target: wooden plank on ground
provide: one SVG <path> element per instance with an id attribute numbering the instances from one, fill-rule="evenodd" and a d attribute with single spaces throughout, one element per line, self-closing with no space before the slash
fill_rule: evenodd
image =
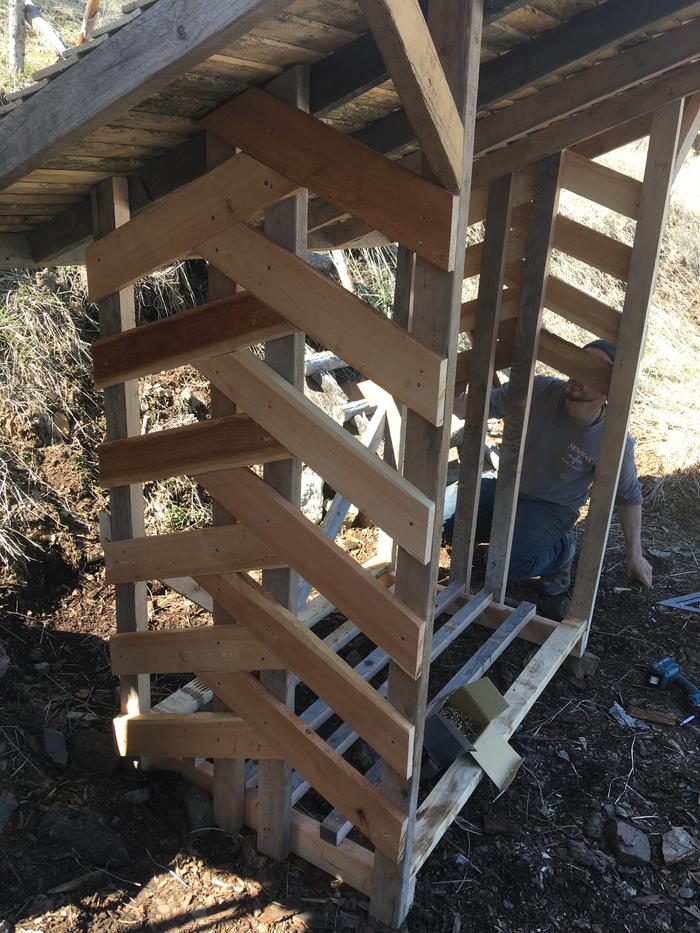
<path id="1" fill-rule="evenodd" d="M 435 176 L 446 189 L 458 190 L 461 182 L 464 129 L 426 22 L 417 0 L 360 0 L 360 4 L 422 150 Z"/>
<path id="2" fill-rule="evenodd" d="M 375 751 L 387 758 L 398 772 L 407 773 L 411 767 L 414 728 L 396 709 L 287 609 L 278 603 L 251 580 L 230 574 L 201 577 L 198 581 L 239 623 L 268 646 L 281 662 L 281 666 L 292 671 L 342 718 L 353 726 Z"/>
<path id="3" fill-rule="evenodd" d="M 160 535 L 104 542 L 106 582 L 113 584 L 212 573 L 218 573 L 284 566 L 284 561 L 274 555 L 274 551 L 260 541 L 250 530 L 239 524 L 231 524 Z"/>
<path id="4" fill-rule="evenodd" d="M 300 329 L 310 334 L 361 372 L 378 383 L 432 423 L 438 423 L 443 415 L 446 366 L 446 360 L 423 346 L 399 326 L 299 258 L 250 227 L 241 224 L 230 228 L 226 233 L 198 246 L 198 252 L 211 264 L 242 285 Z"/>
<path id="5" fill-rule="evenodd" d="M 283 379 L 251 354 L 243 353 L 195 363 L 201 373 L 254 418 L 289 450 L 307 463 L 336 489 L 341 491 L 356 505 L 421 560 L 426 561 L 429 551 L 429 531 L 434 513 L 434 504 L 394 470 L 370 452 L 338 424 L 329 418 L 310 400 L 288 385 Z"/>
<path id="6" fill-rule="evenodd" d="M 344 551 L 331 541 L 315 526 L 247 469 L 204 474 L 199 480 L 225 507 L 229 506 L 239 519 L 310 582 L 377 644 L 381 646 L 406 670 L 415 676 L 419 667 L 418 654 L 422 642 L 424 626 L 419 619 L 379 582 L 367 573 Z"/>
<path id="7" fill-rule="evenodd" d="M 120 755 L 125 756 L 149 755 L 153 756 L 239 758 L 275 758 L 279 755 L 266 741 L 264 737 L 240 718 L 230 713 L 195 712 L 183 714 L 165 714 L 159 713 L 117 717 L 114 721 L 114 731 Z"/>
<path id="8" fill-rule="evenodd" d="M 234 670 L 255 671 L 280 667 L 279 659 L 266 641 L 258 638 L 241 625 L 223 625 L 179 629 L 117 634 L 109 639 L 111 665 L 114 673 L 121 674 L 141 673 L 164 674 L 189 673 L 196 671 L 225 671 Z M 209 577 L 205 585 L 209 588 Z"/>
<path id="9" fill-rule="evenodd" d="M 402 853 L 406 821 L 404 814 L 336 753 L 315 733 L 307 728 L 294 714 L 251 675 L 244 673 L 205 674 L 201 678 L 259 734 L 303 775 L 308 779 L 318 792 L 333 804 L 343 808 L 349 819 L 390 859 L 398 859 Z"/>
<path id="10" fill-rule="evenodd" d="M 209 115 L 202 123 L 206 128 L 302 186 L 325 198 L 394 240 L 403 243 L 441 268 L 453 268 L 455 258 L 455 200 L 452 194 L 388 160 L 383 156 L 313 117 L 257 89 L 251 89 Z"/>
<path id="11" fill-rule="evenodd" d="M 168 194 L 141 212 L 120 229 L 88 247 L 86 253 L 90 297 L 93 301 L 122 287 L 193 251 L 197 244 L 224 231 L 233 224 L 247 220 L 258 212 L 293 194 L 298 186 L 244 153 L 238 153 L 198 178 Z"/>
<path id="12" fill-rule="evenodd" d="M 98 446 L 100 481 L 104 489 L 185 474 L 260 464 L 289 459 L 289 451 L 248 415 L 238 414 L 109 442 Z"/>

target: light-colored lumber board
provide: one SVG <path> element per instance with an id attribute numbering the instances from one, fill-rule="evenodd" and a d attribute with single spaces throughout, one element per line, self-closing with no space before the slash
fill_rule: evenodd
<path id="1" fill-rule="evenodd" d="M 594 355 L 556 335 L 542 328 L 537 351 L 538 359 L 550 366 L 605 395 L 609 395 L 612 365 L 608 360 Z"/>
<path id="2" fill-rule="evenodd" d="M 530 214 L 523 277 L 518 315 L 515 324 L 511 368 L 503 437 L 499 453 L 499 464 L 484 588 L 496 594 L 497 601 L 502 601 L 506 590 L 518 493 L 522 466 L 545 291 L 557 219 L 560 185 L 561 154 L 550 157 L 537 164 L 532 208 Z"/>
<path id="3" fill-rule="evenodd" d="M 242 285 L 300 329 L 308 333 L 432 423 L 438 423 L 443 416 L 446 366 L 445 358 L 426 348 L 396 324 L 299 258 L 250 227 L 242 224 L 230 228 L 226 233 L 199 246 L 198 251 L 207 261 Z"/>
<path id="4" fill-rule="evenodd" d="M 697 19 L 637 45 L 577 73 L 513 104 L 478 122 L 476 130 L 476 151 L 480 153 L 567 116 L 584 107 L 590 108 L 604 98 L 621 92 L 644 80 L 654 78 L 663 72 L 695 57 L 700 39 L 700 23 Z M 600 131 L 594 129 L 586 135 L 591 136 Z M 623 123 L 624 113 L 617 123 Z M 602 152 L 617 147 L 612 145 Z"/>
<path id="5" fill-rule="evenodd" d="M 295 328 L 248 292 L 209 302 L 205 304 L 138 327 L 127 333 L 96 341 L 91 347 L 94 381 L 98 388 L 183 365 L 193 359 L 214 356 L 288 334 Z"/>
<path id="6" fill-rule="evenodd" d="M 418 809 L 416 817 L 416 837 L 412 869 L 414 877 L 481 781 L 484 771 L 468 756 L 458 757 Z M 508 740 L 542 693 L 553 676 L 582 636 L 583 626 L 564 622 L 558 625 L 506 693 L 507 709 L 494 721 L 500 734 Z"/>
<path id="7" fill-rule="evenodd" d="M 218 473 L 209 473 L 201 477 L 201 482 L 219 501 L 235 510 L 237 517 L 265 542 L 277 550 L 280 557 L 297 570 L 304 579 L 308 580 L 369 637 L 415 677 L 419 667 L 418 657 L 423 638 L 424 624 L 379 582 L 360 567 L 348 554 L 327 538 L 319 528 L 311 523 L 249 470 L 235 470 Z"/>
<path id="8" fill-rule="evenodd" d="M 445 417 L 440 428 L 434 428 L 409 410 L 406 415 L 404 476 L 436 503 L 436 515 L 441 518 L 449 451 L 458 329 L 463 281 L 463 262 L 459 255 L 453 273 L 447 273 L 417 258 L 413 275 L 413 307 L 410 324 L 411 332 L 433 350 L 448 357 L 449 368 Z M 463 145 L 463 174 L 457 224 L 457 243 L 465 244 L 473 152 L 473 143 L 483 12 L 482 0 L 468 0 L 456 6 L 449 0 L 430 0 L 428 23 L 465 131 Z M 390 666 L 388 698 L 416 723 L 416 748 L 422 753 L 424 717 L 432 642 L 432 621 L 440 545 L 441 521 L 435 522 L 431 562 L 423 567 L 401 547 L 397 552 L 396 595 L 428 624 L 423 650 L 423 674 L 417 682 L 407 677 L 394 665 Z M 383 768 L 381 789 L 408 815 L 405 855 L 395 866 L 380 853 L 376 853 L 370 914 L 385 923 L 398 927 L 403 923 L 410 907 L 413 894 L 411 867 L 420 776 L 420 762 L 416 761 L 412 778 L 407 782 L 389 768 Z"/>
<path id="9" fill-rule="evenodd" d="M 294 714 L 251 675 L 244 673 L 206 674 L 202 679 L 257 732 L 264 735 L 271 746 L 309 780 L 319 793 L 333 804 L 343 806 L 355 825 L 390 859 L 397 859 L 402 852 L 406 823 L 405 815 L 336 753 L 332 751 L 318 735 L 306 727 Z"/>
<path id="10" fill-rule="evenodd" d="M 648 136 L 650 130 L 652 114 L 646 113 L 626 121 L 609 129 L 596 134 L 577 144 L 569 150 L 588 158 L 593 159 Z"/>
<path id="11" fill-rule="evenodd" d="M 131 381 L 108 387 L 104 393 L 104 408 L 107 441 L 113 441 L 140 434 L 140 408 L 137 383 Z M 92 194 L 92 224 L 95 237 L 99 238 L 129 221 L 129 201 L 126 180 L 122 178 L 111 178 L 97 185 Z M 142 486 L 135 484 L 110 489 L 110 532 L 108 537 L 114 542 L 141 537 L 144 533 L 144 507 Z M 115 607 L 116 627 L 118 632 L 133 632 L 146 630 L 148 626 L 147 594 L 145 584 L 140 581 L 128 581 L 115 585 Z M 135 327 L 135 299 L 132 287 L 104 297 L 98 304 L 100 335 L 104 337 Z M 150 678 L 142 673 L 134 676 L 120 678 L 121 713 L 147 713 L 150 706 Z"/>
<path id="12" fill-rule="evenodd" d="M 689 152 L 695 142 L 700 131 L 700 91 L 686 98 L 684 104 L 674 171 L 674 181 L 678 176 Z"/>
<path id="13" fill-rule="evenodd" d="M 208 612 L 212 612 L 213 608 L 212 602 L 210 598 L 194 581 L 191 577 L 187 576 L 163 578 L 160 582 L 192 602 L 204 609 Z"/>
<path id="14" fill-rule="evenodd" d="M 700 62 L 694 62 L 673 69 L 639 87 L 634 88 L 572 115 L 482 158 L 475 164 L 473 174 L 474 184 L 480 186 L 506 173 L 523 167 L 547 155 L 572 147 L 586 139 L 618 125 L 649 113 L 665 105 L 669 100 L 676 101 L 700 90 Z"/>
<path id="15" fill-rule="evenodd" d="M 278 658 L 267 642 L 257 637 L 241 625 L 213 626 L 119 634 L 111 636 L 109 643 L 112 671 L 118 674 L 146 673 L 159 674 L 190 673 L 194 671 L 224 671 L 233 670 L 256 671 L 280 666 Z M 210 579 L 206 578 L 207 592 L 211 589 Z"/>
<path id="16" fill-rule="evenodd" d="M 470 382 L 471 376 L 471 370 L 474 358 L 474 354 L 473 350 L 469 349 L 460 352 L 457 358 L 455 384 L 455 393 L 459 394 L 466 389 Z M 496 348 L 496 353 L 494 365 L 496 371 L 499 371 L 509 366 L 512 358 L 512 341 L 505 339 L 499 339 Z"/>
<path id="17" fill-rule="evenodd" d="M 461 182 L 464 129 L 426 22 L 417 0 L 360 0 L 360 4 L 423 153 L 436 177 L 446 189 L 457 191 Z"/>
<path id="18" fill-rule="evenodd" d="M 545 307 L 595 335 L 616 343 L 618 338 L 621 317 L 620 312 L 586 292 L 573 286 L 554 275 L 549 275 L 544 301 Z M 509 280 L 512 280 L 511 271 L 509 267 Z"/>
<path id="19" fill-rule="evenodd" d="M 209 575 L 198 581 L 239 623 L 265 643 L 282 662 L 281 666 L 291 670 L 318 695 L 322 697 L 337 714 L 352 725 L 377 752 L 387 758 L 397 770 L 405 773 L 412 765 L 413 726 L 327 645 L 315 635 L 287 609 L 268 595 L 254 582 L 232 574 L 227 576 Z"/>
<path id="20" fill-rule="evenodd" d="M 542 616 L 534 615 L 525 627 L 518 634 L 518 638 L 537 644 L 542 644 L 556 627 L 557 623 Z M 513 607 L 497 602 L 491 601 L 475 619 L 477 625 L 491 629 L 497 629 L 514 610 Z M 455 602 L 456 607 L 462 605 L 472 598 L 467 594 L 456 597 Z"/>
<path id="21" fill-rule="evenodd" d="M 3 119 L 3 143 L 0 153 L 0 189 L 59 155 L 67 146 L 120 115 L 131 107 L 163 88 L 175 78 L 265 20 L 278 14 L 289 5 L 289 0 L 213 0 L 204 7 L 193 7 L 189 0 L 165 0 L 141 15 L 22 105 Z"/>
<path id="22" fill-rule="evenodd" d="M 202 374 L 246 411 L 290 451 L 309 465 L 423 562 L 429 558 L 429 532 L 434 514 L 434 504 L 394 470 L 380 460 L 339 425 L 326 416 L 312 401 L 286 384 L 285 380 L 252 355 L 246 352 L 194 363 Z"/>
<path id="23" fill-rule="evenodd" d="M 235 223 L 247 220 L 258 212 L 293 194 L 297 185 L 244 153 L 238 153 L 189 183 L 166 195 L 141 212 L 122 228 L 88 247 L 86 253 L 90 299 L 95 300 L 144 276 L 163 266 L 192 252 L 198 244 L 222 232 Z"/>
<path id="24" fill-rule="evenodd" d="M 615 361 L 612 370 L 609 395 L 586 525 L 586 532 L 581 549 L 571 608 L 571 618 L 585 620 L 589 627 L 595 602 L 618 480 L 625 448 L 631 410 L 634 401 L 646 334 L 648 315 L 656 282 L 661 242 L 665 226 L 672 183 L 682 114 L 682 102 L 677 100 L 657 109 L 653 118 L 644 176 L 642 195 Z M 580 649 L 585 650 L 588 628 Z"/>
<path id="25" fill-rule="evenodd" d="M 159 713 L 131 716 L 121 716 L 114 720 L 114 731 L 120 755 L 125 756 L 151 755 L 168 757 L 267 758 L 277 756 L 260 732 L 254 730 L 241 719 L 230 713 L 194 712 L 183 714 L 165 714 Z"/>
<path id="26" fill-rule="evenodd" d="M 100 444 L 98 451 L 100 481 L 103 487 L 109 488 L 185 474 L 260 464 L 289 459 L 290 455 L 287 449 L 251 418 L 246 415 L 238 414 Z"/>
<path id="27" fill-rule="evenodd" d="M 641 194 L 641 184 L 638 180 L 604 165 L 586 158 L 569 149 L 565 154 L 562 175 L 562 187 L 578 195 L 630 218 L 636 220 L 638 213 Z"/>
<path id="28" fill-rule="evenodd" d="M 499 311 L 499 321 L 511 320 L 517 317 L 519 297 L 519 291 L 514 288 L 503 289 L 502 296 L 500 300 Z M 478 298 L 462 303 L 460 317 L 460 332 L 470 332 L 475 330 L 479 302 Z"/>
<path id="29" fill-rule="evenodd" d="M 449 269 L 454 266 L 456 246 L 455 233 L 455 199 L 451 193 L 397 165 L 369 148 L 309 115 L 257 89 L 251 89 L 206 117 L 202 123 L 208 131 L 215 133 L 291 180 L 325 198 L 376 230 L 406 245 L 439 267 Z"/>
<path id="30" fill-rule="evenodd" d="M 284 562 L 251 531 L 241 525 L 232 524 L 160 535 L 104 542 L 106 582 L 113 584 L 213 573 L 220 573 L 284 566 Z"/>
<path id="31" fill-rule="evenodd" d="M 513 201 L 513 176 L 509 175 L 492 183 L 489 194 L 479 286 L 472 344 L 473 350 L 464 434 L 460 451 L 460 465 L 458 493 L 454 519 L 450 573 L 451 580 L 469 588 L 483 465 L 483 452 L 489 415 L 490 398 L 494 375 L 499 322 L 502 318 L 501 306 L 504 295 L 504 284 Z M 463 305 L 460 314 L 460 328 L 464 317 Z"/>

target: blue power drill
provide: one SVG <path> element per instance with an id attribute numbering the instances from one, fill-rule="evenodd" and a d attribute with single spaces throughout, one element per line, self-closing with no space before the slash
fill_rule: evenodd
<path id="1" fill-rule="evenodd" d="M 696 686 L 683 675 L 679 664 L 670 657 L 666 657 L 650 665 L 649 683 L 661 689 L 668 689 L 673 685 L 680 687 L 686 694 L 690 704 L 696 714 L 700 714 L 700 689 Z"/>

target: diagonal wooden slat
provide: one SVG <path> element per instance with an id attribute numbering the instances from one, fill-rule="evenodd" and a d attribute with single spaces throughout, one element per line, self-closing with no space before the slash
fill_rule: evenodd
<path id="1" fill-rule="evenodd" d="M 91 245 L 86 251 L 86 261 L 90 299 L 94 301 L 112 293 L 170 262 L 190 253 L 197 244 L 225 230 L 234 223 L 247 220 L 257 212 L 294 193 L 297 185 L 244 153 L 239 153 L 196 179 L 165 196 L 133 218 L 119 229 Z"/>
<path id="2" fill-rule="evenodd" d="M 225 702 L 238 713 L 253 730 L 260 735 L 309 780 L 318 791 L 335 806 L 342 806 L 349 819 L 390 859 L 398 859 L 402 851 L 406 824 L 405 815 L 335 752 L 251 675 L 246 673 L 203 674 L 201 678 Z"/>
<path id="3" fill-rule="evenodd" d="M 187 473 L 254 465 L 287 459 L 291 456 L 288 450 L 250 417 L 243 413 L 105 443 L 98 447 L 100 481 L 103 487 L 107 488 L 154 480 Z"/>
<path id="4" fill-rule="evenodd" d="M 386 650 L 404 670 L 414 676 L 419 668 L 418 655 L 424 632 L 424 624 L 378 581 L 367 573 L 344 551 L 326 537 L 320 529 L 309 521 L 250 471 L 245 469 L 206 474 L 195 478 L 219 501 L 264 542 L 308 580 L 371 639 Z"/>
<path id="5" fill-rule="evenodd" d="M 439 423 L 443 416 L 446 369 L 446 360 L 427 348 L 396 324 L 299 258 L 247 225 L 239 224 L 198 247 L 199 254 L 214 266 L 247 289 L 302 330 L 310 334 L 361 372 L 381 385 L 431 423 Z"/>
<path id="6" fill-rule="evenodd" d="M 195 365 L 208 380 L 254 418 L 291 452 L 307 463 L 336 489 L 342 492 L 420 560 L 427 561 L 434 513 L 434 504 L 394 470 L 370 452 L 338 424 L 326 416 L 314 403 L 292 388 L 277 374 L 251 354 L 246 352 L 219 357 L 205 362 L 195 361 Z"/>
<path id="7" fill-rule="evenodd" d="M 91 346 L 95 387 L 100 388 L 185 364 L 192 359 L 212 356 L 289 334 L 296 328 L 248 292 L 223 298 L 205 304 L 97 341 Z"/>
<path id="8" fill-rule="evenodd" d="M 257 89 L 251 89 L 215 111 L 203 120 L 204 127 L 295 182 L 325 198 L 394 240 L 402 243 L 442 269 L 452 269 L 455 258 L 455 199 L 452 194 L 393 163 L 385 157 L 309 115 Z"/>
<path id="9" fill-rule="evenodd" d="M 331 706 L 338 715 L 352 724 L 368 743 L 381 754 L 386 755 L 398 771 L 405 774 L 410 768 L 414 730 L 412 725 L 329 647 L 290 612 L 250 579 L 230 574 L 201 577 L 198 581 L 239 623 L 271 648 L 283 664 L 279 665 L 292 671 Z"/>
<path id="10" fill-rule="evenodd" d="M 284 562 L 250 530 L 239 524 L 234 524 L 124 540 L 103 541 L 106 582 L 112 584 L 186 576 L 205 573 L 216 573 L 284 566 Z"/>
<path id="11" fill-rule="evenodd" d="M 113 722 L 114 731 L 121 756 L 133 756 L 142 755 L 153 756 L 239 758 L 277 758 L 278 754 L 266 741 L 263 735 L 238 717 L 230 713 L 195 712 L 184 714 L 165 714 L 159 713 L 117 717 Z"/>
<path id="12" fill-rule="evenodd" d="M 360 0 L 360 4 L 421 147 L 436 177 L 445 188 L 457 191 L 461 184 L 464 129 L 426 22 L 417 0 Z"/>

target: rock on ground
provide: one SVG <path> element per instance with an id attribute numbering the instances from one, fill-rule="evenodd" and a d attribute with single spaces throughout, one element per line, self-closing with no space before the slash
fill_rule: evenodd
<path id="1" fill-rule="evenodd" d="M 214 826 L 214 817 L 213 804 L 211 798 L 205 793 L 198 788 L 193 786 L 188 789 L 185 795 L 185 805 L 188 821 L 192 830 L 199 830 L 209 828 Z"/>
<path id="2" fill-rule="evenodd" d="M 10 666 L 10 659 L 4 646 L 1 642 L 0 645 L 0 681 L 2 680 Z"/>
<path id="3" fill-rule="evenodd" d="M 67 766 L 68 756 L 64 735 L 59 731 L 53 729 L 45 728 L 43 731 L 43 751 L 47 758 L 59 767 L 63 767 Z"/>
<path id="4" fill-rule="evenodd" d="M 664 861 L 667 865 L 673 865 L 692 857 L 697 854 L 698 850 L 696 843 L 687 831 L 681 827 L 674 827 L 664 834 L 662 840 L 662 853 Z"/>
<path id="5" fill-rule="evenodd" d="M 608 824 L 606 830 L 607 839 L 620 865 L 635 866 L 649 864 L 651 860 L 651 849 L 648 837 L 640 830 L 621 820 L 613 819 Z"/>
<path id="6" fill-rule="evenodd" d="M 128 853 L 119 835 L 109 828 L 98 814 L 88 808 L 67 806 L 53 806 L 44 816 L 39 824 L 39 834 L 73 852 L 82 859 L 98 867 L 104 867 L 110 863 L 121 865 L 128 861 Z"/>
<path id="7" fill-rule="evenodd" d="M 86 770 L 107 776 L 111 776 L 119 766 L 120 760 L 116 753 L 112 736 L 93 729 L 85 729 L 76 734 L 71 745 L 71 751 L 73 759 L 79 766 Z"/>
<path id="8" fill-rule="evenodd" d="M 19 806 L 17 798 L 12 791 L 6 789 L 0 792 L 0 833 L 8 828 Z"/>
<path id="9" fill-rule="evenodd" d="M 603 874 L 608 869 L 608 863 L 604 855 L 600 852 L 589 847 L 583 843 L 577 840 L 569 839 L 567 845 L 569 853 L 574 861 L 583 866 L 591 868 Z"/>

